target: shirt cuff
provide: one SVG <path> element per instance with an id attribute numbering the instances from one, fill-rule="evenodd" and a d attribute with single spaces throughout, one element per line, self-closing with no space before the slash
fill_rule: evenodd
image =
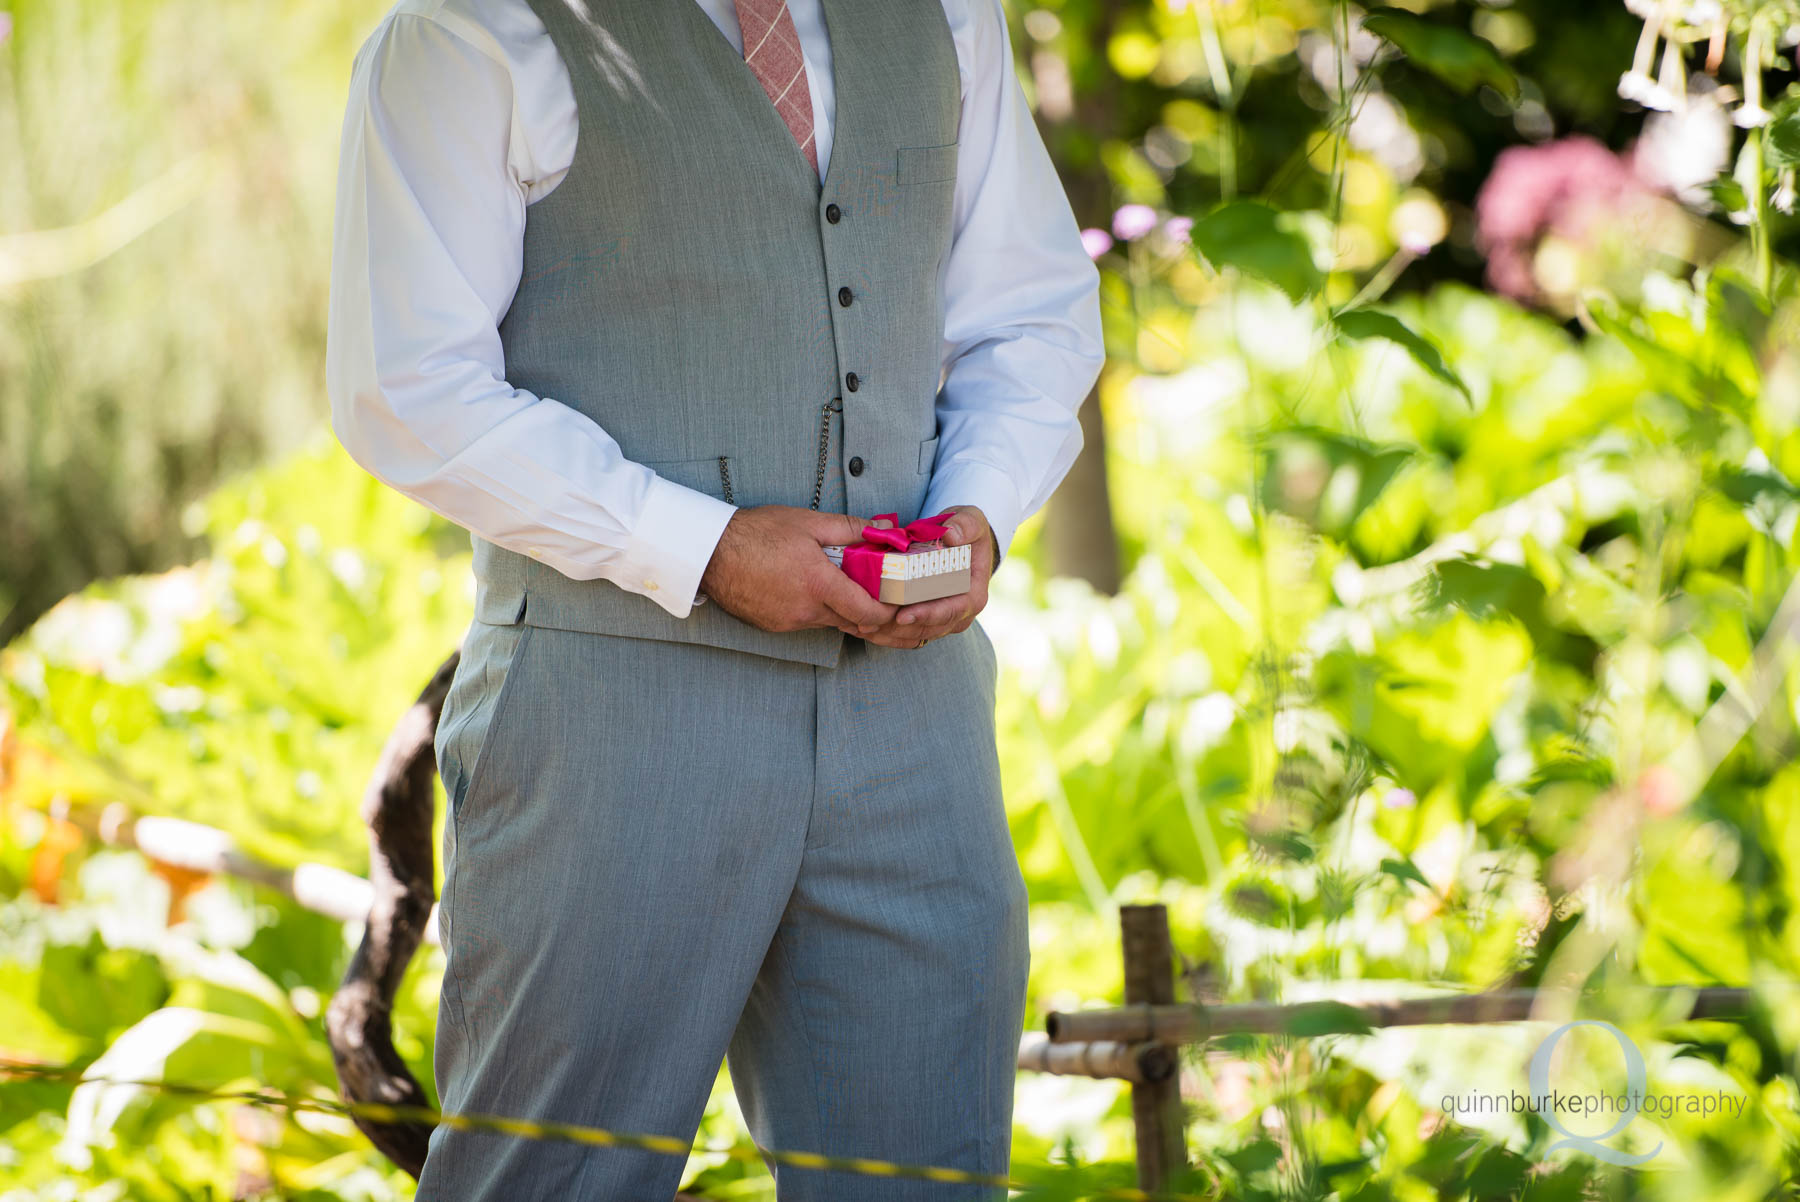
<path id="1" fill-rule="evenodd" d="M 650 598 L 676 618 L 687 618 L 697 599 L 700 582 L 718 542 L 736 507 L 658 476 L 653 479 L 621 562 L 622 570 L 612 578 L 621 588 Z"/>
<path id="2" fill-rule="evenodd" d="M 969 461 L 953 462 L 940 467 L 933 476 L 922 513 L 928 515 L 940 513 L 956 505 L 974 505 L 983 512 L 995 537 L 996 549 L 996 566 L 1007 551 L 1023 516 L 1017 490 L 1011 478 L 1004 472 L 982 463 Z"/>

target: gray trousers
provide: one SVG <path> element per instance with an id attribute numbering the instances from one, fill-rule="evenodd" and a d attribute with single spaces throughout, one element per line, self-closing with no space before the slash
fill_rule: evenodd
<path id="1" fill-rule="evenodd" d="M 722 1058 L 759 1146 L 1005 1173 L 1008 1165 L 1014 1070 L 1028 966 L 1025 891 L 1003 811 L 994 738 L 995 654 L 980 627 L 904 652 L 848 640 L 837 668 L 825 669 L 708 647 L 475 622 L 437 732 L 437 757 L 450 801 L 440 925 L 447 959 L 434 1060 L 445 1110 L 515 1115 L 692 1139 Z M 683 1157 L 437 1128 L 416 1196 L 430 1202 L 668 1202 L 685 1170 Z M 992 1199 L 996 1190 L 773 1166 L 781 1202 Z"/>

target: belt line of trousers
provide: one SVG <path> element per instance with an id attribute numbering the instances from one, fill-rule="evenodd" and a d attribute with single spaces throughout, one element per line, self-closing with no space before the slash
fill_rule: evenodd
<path id="1" fill-rule="evenodd" d="M 448 797 L 441 931 L 446 960 L 434 1057 L 441 1103 L 446 1111 L 496 1113 L 692 1139 L 722 1060 L 758 1145 L 1005 1174 L 1008 1167 L 1014 1072 L 1028 966 L 1025 891 L 1003 811 L 994 736 L 995 659 L 980 626 L 908 651 L 848 641 L 836 668 L 825 669 L 703 646 L 474 622 L 437 732 L 437 757 Z M 428 1202 L 668 1202 L 684 1174 L 684 1158 L 628 1149 L 593 1148 L 440 1128 L 433 1134 L 417 1197 Z M 947 1202 L 1003 1196 L 990 1189 L 772 1166 L 781 1202 Z"/>

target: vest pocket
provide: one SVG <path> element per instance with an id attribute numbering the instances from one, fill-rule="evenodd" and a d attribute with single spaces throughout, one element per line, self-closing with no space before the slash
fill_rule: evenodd
<path id="1" fill-rule="evenodd" d="M 698 491 L 728 503 L 734 503 L 732 485 L 732 456 L 715 455 L 681 460 L 651 460 L 639 461 L 658 475 L 672 482 Z"/>
<path id="2" fill-rule="evenodd" d="M 934 470 L 936 455 L 940 439 L 933 437 L 920 443 L 919 449 L 918 468 L 918 473 L 928 475 Z"/>
<path id="3" fill-rule="evenodd" d="M 959 142 L 936 146 L 916 147 L 902 147 L 898 149 L 897 182 L 901 186 L 951 180 L 955 179 Z"/>

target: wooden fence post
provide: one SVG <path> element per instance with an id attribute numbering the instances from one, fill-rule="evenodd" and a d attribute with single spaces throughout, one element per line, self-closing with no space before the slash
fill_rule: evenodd
<path id="1" fill-rule="evenodd" d="M 1131 1086 L 1139 1187 L 1146 1190 L 1163 1190 L 1186 1165 L 1185 1120 L 1180 1094 L 1180 1075 L 1178 1070 L 1161 1080 L 1134 1082 Z M 1120 907 L 1126 1005 L 1168 1005 L 1175 1001 L 1173 951 L 1165 906 L 1157 904 Z"/>

